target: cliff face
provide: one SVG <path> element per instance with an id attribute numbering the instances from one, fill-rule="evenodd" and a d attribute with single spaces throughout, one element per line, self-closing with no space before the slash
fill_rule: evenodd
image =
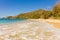
<path id="1" fill-rule="evenodd" d="M 20 18 L 33 19 L 40 19 L 38 18 L 48 19 L 49 18 L 60 19 L 60 4 L 58 4 L 54 6 L 52 10 L 53 11 L 44 10 L 40 9 L 35 11 L 30 12 L 21 14 L 14 16 L 9 16 L 6 18 Z"/>

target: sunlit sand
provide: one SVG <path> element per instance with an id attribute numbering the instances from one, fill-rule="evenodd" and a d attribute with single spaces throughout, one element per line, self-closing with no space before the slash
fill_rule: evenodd
<path id="1" fill-rule="evenodd" d="M 19 22 L 10 24 L 0 25 L 0 40 L 60 40 L 60 30 L 59 30 L 54 27 L 52 26 L 54 25 L 51 25 L 45 21 L 37 19 L 33 19 L 29 20 L 26 20 L 22 22 Z"/>
<path id="2" fill-rule="evenodd" d="M 52 19 L 46 19 L 48 20 L 44 20 L 54 26 L 55 28 L 60 29 L 60 20 Z"/>

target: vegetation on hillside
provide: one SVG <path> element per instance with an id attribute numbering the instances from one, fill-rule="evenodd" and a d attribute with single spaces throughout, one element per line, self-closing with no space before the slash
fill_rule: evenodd
<path id="1" fill-rule="evenodd" d="M 46 19 L 60 19 L 60 3 L 59 5 L 55 5 L 52 10 L 53 11 L 43 10 L 41 9 L 31 12 L 20 14 L 16 16 L 13 17 L 13 16 L 6 17 L 9 18 L 19 18 L 32 19 L 41 19 L 39 18 Z"/>

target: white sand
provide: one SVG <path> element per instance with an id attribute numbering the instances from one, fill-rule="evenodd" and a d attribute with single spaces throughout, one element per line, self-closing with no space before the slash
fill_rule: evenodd
<path id="1" fill-rule="evenodd" d="M 50 24 L 45 22 L 45 21 L 37 19 L 32 19 L 30 20 L 26 20 L 22 22 L 14 23 L 10 24 L 6 25 L 8 24 L 4 25 L 0 25 L 0 40 L 60 40 L 60 30 L 59 30 L 55 28 L 51 25 Z"/>

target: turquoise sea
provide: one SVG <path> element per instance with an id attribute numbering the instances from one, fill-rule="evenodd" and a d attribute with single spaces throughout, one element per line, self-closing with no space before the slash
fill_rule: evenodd
<path id="1" fill-rule="evenodd" d="M 12 19 L 0 18 L 0 24 L 5 24 L 14 23 L 19 22 L 24 20 L 26 19 Z"/>

